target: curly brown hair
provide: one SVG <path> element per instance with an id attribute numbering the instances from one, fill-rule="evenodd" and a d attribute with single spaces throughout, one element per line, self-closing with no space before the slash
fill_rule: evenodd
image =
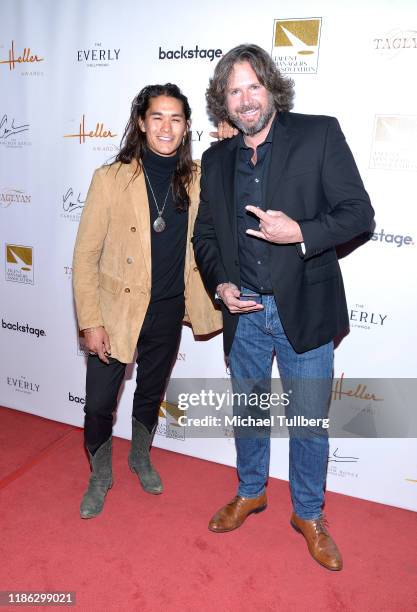
<path id="1" fill-rule="evenodd" d="M 144 119 L 152 98 L 163 96 L 171 97 L 179 100 L 182 104 L 185 117 L 187 124 L 191 119 L 191 109 L 187 98 L 175 84 L 167 83 L 163 85 L 157 84 L 144 87 L 133 100 L 131 107 L 131 113 L 122 138 L 120 150 L 116 156 L 113 163 L 129 164 L 134 158 L 137 162 L 137 166 L 134 178 L 138 176 L 142 169 L 142 161 L 147 150 L 146 134 L 139 129 L 138 118 Z M 190 203 L 188 189 L 195 177 L 197 167 L 192 159 L 190 130 L 187 130 L 178 151 L 179 156 L 172 183 L 173 195 L 177 210 L 186 210 Z"/>
<path id="2" fill-rule="evenodd" d="M 216 122 L 227 120 L 228 116 L 226 101 L 226 91 L 231 72 L 236 63 L 245 61 L 249 62 L 259 81 L 271 94 L 278 111 L 288 111 L 293 107 L 294 89 L 294 83 L 292 79 L 283 77 L 268 53 L 260 47 L 254 44 L 242 44 L 232 49 L 223 56 L 216 66 L 213 77 L 209 82 L 209 86 L 206 91 L 207 110 L 212 120 Z"/>

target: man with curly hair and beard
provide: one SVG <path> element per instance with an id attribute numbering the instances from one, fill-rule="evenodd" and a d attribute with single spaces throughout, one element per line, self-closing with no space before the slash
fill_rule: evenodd
<path id="1" fill-rule="evenodd" d="M 329 570 L 342 570 L 342 557 L 326 526 L 323 508 L 328 455 L 328 431 L 323 425 L 327 420 L 333 371 L 333 341 L 348 330 L 349 322 L 343 284 L 335 247 L 371 230 L 373 210 L 348 145 L 335 118 L 292 113 L 293 83 L 281 75 L 269 55 L 257 45 L 243 44 L 229 51 L 218 63 L 206 94 L 209 113 L 217 120 L 227 120 L 240 130 L 236 137 L 216 144 L 203 154 L 200 203 L 193 239 L 196 260 L 209 291 L 221 301 L 224 327 L 224 347 L 230 370 L 234 392 L 249 395 L 270 392 L 272 361 L 275 352 L 283 388 L 290 400 L 286 410 L 289 427 L 289 479 L 293 509 L 290 524 L 305 537 L 310 553 L 316 561 Z M 255 428 L 235 426 L 235 437 L 239 483 L 237 495 L 214 515 L 208 528 L 214 532 L 226 532 L 240 527 L 249 514 L 261 512 L 267 505 L 266 486 L 269 472 L 270 430 L 265 419 L 265 425 Z M 260 416 L 259 407 L 233 406 L 235 416 Z M 300 417 L 307 419 L 308 427 L 300 426 Z"/>

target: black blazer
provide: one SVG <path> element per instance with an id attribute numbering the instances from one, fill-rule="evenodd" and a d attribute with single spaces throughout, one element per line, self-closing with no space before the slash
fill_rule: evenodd
<path id="1" fill-rule="evenodd" d="M 267 188 L 266 209 L 281 210 L 299 223 L 304 238 L 305 255 L 298 244 L 272 245 L 270 264 L 273 290 L 281 320 L 287 336 L 295 350 L 300 353 L 313 349 L 330 341 L 348 329 L 349 323 L 344 287 L 335 247 L 363 233 L 371 231 L 374 212 L 352 155 L 337 120 L 331 117 L 280 112 L 274 124 L 273 145 Z M 230 281 L 240 287 L 240 275 L 234 190 L 235 170 L 238 141 L 237 137 L 216 144 L 203 153 L 202 162 L 200 209 L 195 224 L 193 242 L 196 261 L 209 292 L 214 295 L 218 283 Z M 226 356 L 230 351 L 239 315 L 232 315 L 223 304 L 224 336 L 224 347 Z"/>

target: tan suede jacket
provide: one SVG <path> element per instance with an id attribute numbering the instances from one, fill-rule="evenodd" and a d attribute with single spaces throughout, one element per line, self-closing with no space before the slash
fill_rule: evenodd
<path id="1" fill-rule="evenodd" d="M 132 181 L 136 166 L 136 161 L 130 164 L 115 164 L 97 169 L 94 173 L 81 219 L 76 240 L 73 263 L 73 284 L 79 328 L 84 329 L 97 326 L 104 326 L 110 338 L 112 356 L 123 363 L 133 362 L 137 342 L 150 299 L 151 289 L 151 252 L 149 207 L 144 176 L 142 172 Z M 184 277 L 186 314 L 184 320 L 191 323 L 195 335 L 205 335 L 220 330 L 222 326 L 221 313 L 214 306 L 205 289 L 195 262 L 191 239 L 199 203 L 199 181 L 200 171 L 198 163 L 198 173 L 189 190 L 190 198 L 188 231 Z"/>

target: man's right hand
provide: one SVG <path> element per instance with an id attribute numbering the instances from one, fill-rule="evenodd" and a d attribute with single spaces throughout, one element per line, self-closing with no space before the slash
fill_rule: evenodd
<path id="1" fill-rule="evenodd" d="M 217 286 L 216 292 L 228 309 L 233 314 L 240 314 L 262 310 L 264 308 L 262 304 L 259 304 L 255 301 L 246 299 L 240 299 L 240 290 L 232 283 L 223 283 Z"/>
<path id="2" fill-rule="evenodd" d="M 91 354 L 96 354 L 104 363 L 109 364 L 108 356 L 111 356 L 111 349 L 109 337 L 104 327 L 100 327 L 88 328 L 83 330 L 85 340 L 85 344 Z"/>

